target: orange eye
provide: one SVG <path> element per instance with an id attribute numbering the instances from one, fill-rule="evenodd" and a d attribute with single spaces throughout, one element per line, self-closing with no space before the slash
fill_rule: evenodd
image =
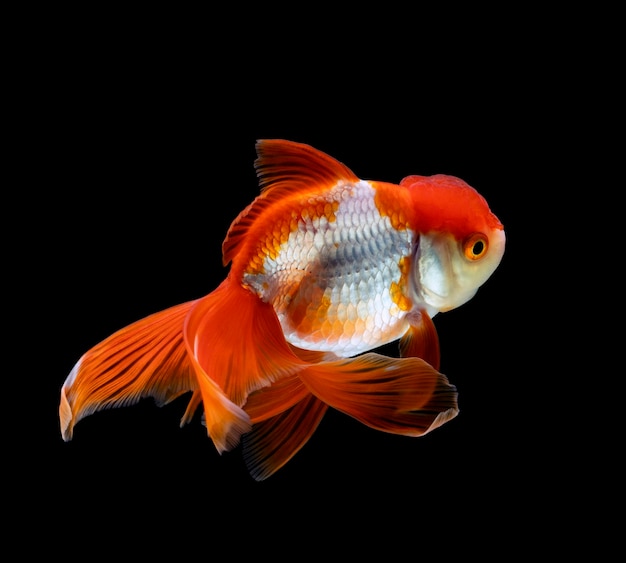
<path id="1" fill-rule="evenodd" d="M 488 239 L 483 233 L 474 233 L 463 242 L 463 251 L 466 258 L 473 261 L 480 259 L 486 254 L 488 247 Z"/>

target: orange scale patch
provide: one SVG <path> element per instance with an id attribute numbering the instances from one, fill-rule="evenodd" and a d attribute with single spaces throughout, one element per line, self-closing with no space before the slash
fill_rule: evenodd
<path id="1" fill-rule="evenodd" d="M 349 320 L 344 321 L 342 325 L 341 332 L 338 336 L 342 336 L 351 337 L 355 334 L 356 328 L 355 322 L 351 320 L 347 319 Z"/>
<path id="2" fill-rule="evenodd" d="M 248 267 L 246 269 L 246 273 L 253 275 L 256 274 L 260 274 L 264 273 L 264 260 L 266 253 L 264 252 L 261 254 L 253 255 L 250 260 Z"/>
<path id="3" fill-rule="evenodd" d="M 408 277 L 410 269 L 411 261 L 410 257 L 402 257 L 397 264 L 401 273 L 399 282 L 392 282 L 390 288 L 390 295 L 393 302 L 403 311 L 409 311 L 412 306 L 412 301 L 407 295 Z"/>
<path id="4" fill-rule="evenodd" d="M 314 205 L 304 209 L 308 211 L 307 216 L 313 219 L 319 219 L 324 216 L 330 223 L 336 221 L 336 213 L 339 207 L 339 202 L 335 200 L 331 201 L 324 201 L 314 202 Z"/>
<path id="5" fill-rule="evenodd" d="M 385 217 L 389 217 L 393 228 L 397 230 L 406 230 L 409 226 L 409 220 L 406 214 L 406 210 L 411 208 L 411 204 L 407 190 L 392 184 L 387 184 L 380 182 L 371 182 L 376 189 L 375 196 L 375 204 L 381 216 Z"/>
<path id="6" fill-rule="evenodd" d="M 286 312 L 291 325 L 297 329 L 298 333 L 305 335 L 309 335 L 321 330 L 328 310 L 331 305 L 331 300 L 325 293 L 323 289 L 315 285 L 307 278 L 304 278 L 299 287 L 294 294 Z"/>
<path id="7" fill-rule="evenodd" d="M 345 334 L 347 324 L 337 319 L 332 322 L 330 326 L 329 338 L 335 341 L 339 338 Z"/>
<path id="8" fill-rule="evenodd" d="M 357 334 L 361 336 L 363 336 L 367 331 L 367 325 L 366 320 L 359 318 L 357 318 L 354 323 L 354 327 L 352 335 L 353 334 Z"/>
<path id="9" fill-rule="evenodd" d="M 264 273 L 263 263 L 266 257 L 276 261 L 280 253 L 282 246 L 287 243 L 291 234 L 298 230 L 301 221 L 320 219 L 324 217 L 330 222 L 336 221 L 336 213 L 339 207 L 339 201 L 313 201 L 298 210 L 293 209 L 281 220 L 277 220 L 265 237 L 259 241 L 255 252 L 251 257 L 246 273 L 251 274 Z"/>

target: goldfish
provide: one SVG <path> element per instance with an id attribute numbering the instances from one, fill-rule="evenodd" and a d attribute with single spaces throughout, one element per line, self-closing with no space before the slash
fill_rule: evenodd
<path id="1" fill-rule="evenodd" d="M 263 481 L 286 464 L 307 442 L 331 407 L 378 431 L 420 437 L 453 419 L 459 412 L 456 388 L 440 370 L 440 341 L 432 318 L 467 303 L 494 272 L 503 258 L 506 237 L 503 225 L 476 189 L 457 177 L 444 174 L 407 176 L 397 183 L 361 179 L 343 163 L 309 145 L 281 139 L 257 140 L 255 167 L 261 191 L 232 222 L 222 243 L 223 266 L 229 269 L 223 281 L 207 295 L 159 311 L 122 328 L 85 352 L 67 375 L 60 392 L 59 416 L 62 439 L 69 442 L 78 421 L 103 409 L 125 407 L 151 397 L 160 407 L 187 393 L 192 393 L 179 426 L 189 423 L 202 404 L 201 421 L 219 454 L 241 447 L 246 468 L 255 480 Z M 385 355 L 376 349 L 397 341 L 398 355 Z"/>

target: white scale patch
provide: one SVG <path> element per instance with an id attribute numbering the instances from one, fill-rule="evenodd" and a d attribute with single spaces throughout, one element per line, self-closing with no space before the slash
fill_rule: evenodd
<path id="1" fill-rule="evenodd" d="M 264 274 L 246 275 L 244 281 L 254 288 L 261 298 L 272 303 L 277 313 L 287 340 L 295 346 L 311 350 L 330 351 L 342 356 L 351 356 L 398 338 L 407 330 L 405 315 L 391 299 L 390 290 L 392 282 L 399 283 L 401 274 L 398 264 L 401 258 L 411 253 L 413 232 L 394 230 L 388 217 L 382 217 L 375 205 L 374 197 L 375 191 L 367 181 L 361 181 L 355 184 L 340 184 L 323 196 L 304 205 L 312 210 L 320 202 L 340 202 L 333 222 L 324 217 L 311 217 L 305 211 L 298 219 L 298 227 L 281 247 L 276 259 L 265 258 Z M 304 322 L 301 317 L 306 309 L 307 313 Z"/>

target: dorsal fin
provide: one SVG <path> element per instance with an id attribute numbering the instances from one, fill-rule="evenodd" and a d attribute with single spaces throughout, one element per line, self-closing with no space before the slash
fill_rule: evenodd
<path id="1" fill-rule="evenodd" d="M 240 245 L 258 218 L 270 207 L 284 203 L 288 204 L 291 197 L 300 196 L 304 193 L 317 194 L 329 189 L 340 181 L 351 182 L 358 182 L 359 178 L 345 165 L 327 154 L 308 145 L 287 140 L 276 139 L 272 140 L 258 140 L 256 144 L 257 158 L 254 163 L 262 193 L 245 209 L 241 212 L 231 225 L 222 246 L 224 265 L 228 264 L 240 250 Z"/>
<path id="2" fill-rule="evenodd" d="M 276 140 L 258 140 L 256 144 L 257 159 L 254 163 L 262 192 L 284 188 L 289 190 L 309 188 L 313 185 L 334 185 L 338 180 L 355 181 L 359 180 L 351 170 L 342 163 L 325 153 L 305 144 L 280 139 Z"/>

